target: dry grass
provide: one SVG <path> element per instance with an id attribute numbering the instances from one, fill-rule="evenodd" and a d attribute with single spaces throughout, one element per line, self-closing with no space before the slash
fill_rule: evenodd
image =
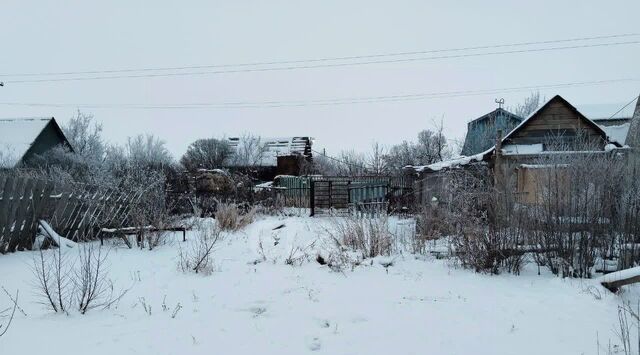
<path id="1" fill-rule="evenodd" d="M 256 212 L 255 208 L 252 208 L 245 212 L 242 211 L 237 204 L 229 203 L 231 204 L 223 203 L 219 203 L 215 214 L 215 218 L 220 229 L 224 231 L 236 231 L 240 230 L 253 222 L 255 218 Z"/>
<path id="2" fill-rule="evenodd" d="M 335 219 L 332 223 L 331 228 L 327 228 L 327 232 L 332 240 L 343 248 L 360 254 L 364 258 L 375 257 L 381 255 L 389 255 L 392 251 L 393 241 L 393 237 L 388 228 L 388 220 L 387 216 L 371 217 L 361 217 L 351 216 L 346 218 Z"/>

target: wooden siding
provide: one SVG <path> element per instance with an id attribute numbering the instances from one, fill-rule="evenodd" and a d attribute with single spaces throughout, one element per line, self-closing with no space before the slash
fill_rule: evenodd
<path id="1" fill-rule="evenodd" d="M 606 139 L 603 135 L 603 133 L 591 124 L 573 108 L 565 104 L 563 100 L 554 100 L 541 110 L 521 127 L 513 132 L 508 138 L 508 144 L 527 144 L 546 143 L 552 140 L 557 140 L 569 144 L 573 142 L 579 134 L 587 138 L 589 143 L 600 149 L 604 149 L 606 143 Z"/>

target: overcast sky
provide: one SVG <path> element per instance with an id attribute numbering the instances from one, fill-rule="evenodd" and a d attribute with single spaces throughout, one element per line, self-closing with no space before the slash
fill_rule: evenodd
<path id="1" fill-rule="evenodd" d="M 56 82 L 10 83 L 20 79 L 41 79 L 45 76 L 11 77 L 6 74 L 104 70 L 249 63 L 406 52 L 640 32 L 640 1 L 423 1 L 349 1 L 341 0 L 309 1 L 102 1 L 0 1 L 0 81 L 7 82 L 0 90 L 0 117 L 53 116 L 63 122 L 73 115 L 77 105 L 182 105 L 192 103 L 210 103 L 317 100 L 482 90 L 618 79 L 640 79 L 640 44 L 362 65 L 291 70 L 257 71 L 201 75 Z M 317 147 L 334 154 L 343 149 L 367 150 L 373 141 L 390 144 L 413 139 L 417 132 L 442 119 L 449 138 L 463 138 L 467 122 L 495 108 L 494 98 L 504 97 L 507 107 L 523 100 L 528 91 L 508 92 L 406 101 L 288 107 L 168 109 L 87 108 L 104 126 L 105 135 L 113 142 L 124 142 L 127 136 L 149 132 L 161 137 L 176 156 L 182 154 L 189 143 L 198 138 L 229 136 L 250 132 L 264 136 L 315 136 Z M 594 105 L 608 113 L 640 93 L 640 80 L 540 90 L 545 97 L 560 94 L 576 105 Z M 535 48 L 592 43 L 639 41 L 640 36 L 595 41 L 544 45 Z M 64 103 L 64 107 L 14 106 L 5 103 Z M 520 49 L 508 47 L 488 51 Z"/>

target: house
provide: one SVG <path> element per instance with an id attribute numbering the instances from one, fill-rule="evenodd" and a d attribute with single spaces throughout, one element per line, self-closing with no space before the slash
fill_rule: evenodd
<path id="1" fill-rule="evenodd" d="M 313 155 L 312 147 L 314 138 L 306 136 L 295 137 L 266 138 L 252 137 L 232 137 L 227 139 L 233 153 L 233 158 L 229 160 L 225 167 L 232 170 L 239 170 L 252 175 L 260 180 L 270 181 L 278 175 L 300 175 L 305 162 L 311 162 Z"/>
<path id="2" fill-rule="evenodd" d="M 51 118 L 24 118 L 0 119 L 0 168 L 13 168 L 27 161 L 35 156 L 46 152 L 57 146 L 64 145 L 72 149 L 69 142 L 55 119 Z"/>
<path id="3" fill-rule="evenodd" d="M 522 122 L 523 118 L 501 108 L 495 110 L 469 122 L 467 126 L 467 132 L 461 154 L 467 156 L 475 155 L 488 149 L 494 145 L 498 132 L 502 132 L 503 135 L 507 133 Z"/>
<path id="4" fill-rule="evenodd" d="M 438 199 L 445 198 L 445 188 L 448 184 L 447 175 L 441 172 L 453 169 L 480 165 L 484 165 L 492 172 L 495 179 L 506 179 L 507 175 L 515 177 L 515 181 L 509 183 L 518 195 L 523 203 L 536 203 L 538 192 L 535 187 L 536 177 L 549 167 L 542 162 L 547 158 L 563 156 L 572 156 L 584 154 L 609 154 L 613 152 L 623 152 L 627 150 L 620 137 L 615 137 L 606 129 L 613 126 L 599 125 L 585 116 L 561 96 L 556 95 L 522 121 L 501 139 L 495 139 L 495 144 L 479 153 L 425 166 L 408 167 L 409 171 L 417 174 L 416 190 L 418 200 L 427 203 L 434 197 Z M 637 115 L 640 108 L 635 111 Z"/>

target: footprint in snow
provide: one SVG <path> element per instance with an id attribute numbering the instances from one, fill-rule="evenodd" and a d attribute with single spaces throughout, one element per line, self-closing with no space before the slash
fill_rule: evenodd
<path id="1" fill-rule="evenodd" d="M 267 309 L 264 307 L 250 307 L 249 310 L 253 315 L 254 318 L 260 316 L 265 313 L 266 313 Z"/>
<path id="2" fill-rule="evenodd" d="M 307 345 L 308 349 L 312 351 L 316 351 L 320 350 L 322 345 L 321 342 L 320 338 L 316 337 L 313 338 L 307 341 Z"/>

